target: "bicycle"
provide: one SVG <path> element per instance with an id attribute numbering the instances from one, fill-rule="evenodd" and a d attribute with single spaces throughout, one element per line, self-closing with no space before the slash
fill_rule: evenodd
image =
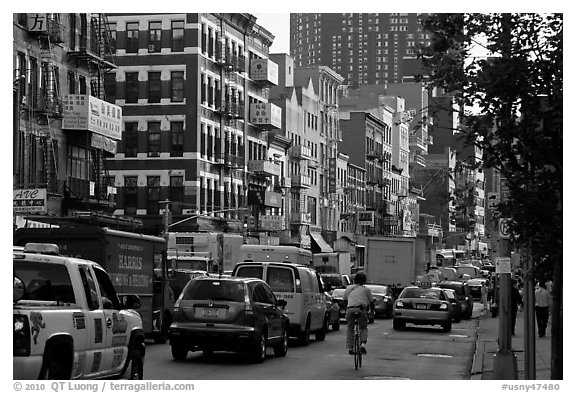
<path id="1" fill-rule="evenodd" d="M 355 370 L 359 370 L 357 369 L 362 367 L 362 359 L 361 342 L 360 333 L 359 318 L 360 312 L 356 311 L 353 315 L 354 319 L 354 329 L 353 344 L 354 360 Z"/>

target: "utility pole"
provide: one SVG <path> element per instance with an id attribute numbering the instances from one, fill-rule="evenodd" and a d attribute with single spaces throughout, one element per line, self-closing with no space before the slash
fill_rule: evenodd
<path id="1" fill-rule="evenodd" d="M 534 304 L 535 300 L 534 269 L 534 265 L 531 248 L 532 244 L 530 240 L 526 264 L 526 270 L 524 276 L 524 285 L 523 289 L 524 297 L 524 344 L 525 366 L 525 380 L 536 380 L 535 355 L 535 311 Z"/>
<path id="2" fill-rule="evenodd" d="M 494 356 L 494 380 L 517 380 L 518 376 L 516 355 L 512 352 L 511 343 L 511 308 L 513 307 L 511 295 L 512 286 L 511 255 L 511 244 L 509 238 L 509 228 L 504 219 L 500 219 L 498 224 L 500 237 L 497 244 L 496 271 L 498 277 L 499 293 L 498 297 L 499 315 L 499 334 L 498 343 L 499 347 Z"/>

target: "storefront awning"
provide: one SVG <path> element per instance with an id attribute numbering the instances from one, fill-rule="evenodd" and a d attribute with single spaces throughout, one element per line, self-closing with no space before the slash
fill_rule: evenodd
<path id="1" fill-rule="evenodd" d="M 313 240 L 321 250 L 321 252 L 333 252 L 333 250 L 324 239 L 320 233 L 317 233 L 311 232 L 310 235 Z"/>

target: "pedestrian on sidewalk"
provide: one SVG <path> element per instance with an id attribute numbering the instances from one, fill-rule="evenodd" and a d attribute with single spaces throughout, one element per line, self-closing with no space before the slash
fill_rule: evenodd
<path id="1" fill-rule="evenodd" d="M 514 279 L 512 282 L 512 290 L 511 297 L 512 301 L 511 318 L 512 316 L 511 325 L 511 334 L 515 336 L 515 327 L 518 308 L 523 306 L 523 301 L 522 296 L 519 291 L 517 282 Z"/>
<path id="2" fill-rule="evenodd" d="M 546 283 L 542 280 L 539 284 L 535 292 L 535 312 L 537 321 L 538 331 L 539 337 L 544 337 L 546 334 L 546 330 L 549 317 L 549 311 L 552 300 L 550 294 L 546 288 Z"/>

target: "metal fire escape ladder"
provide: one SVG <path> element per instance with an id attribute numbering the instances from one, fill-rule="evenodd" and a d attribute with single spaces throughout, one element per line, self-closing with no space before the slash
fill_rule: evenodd
<path id="1" fill-rule="evenodd" d="M 41 138 L 45 141 L 43 163 L 44 161 L 46 187 L 48 192 L 60 194 L 64 191 L 58 186 L 60 177 L 56 151 L 57 139 L 55 134 L 55 130 L 51 127 L 51 119 L 62 119 L 62 107 L 57 77 L 54 62 L 54 53 L 52 47 L 52 42 L 49 35 L 46 35 L 45 40 L 41 42 L 42 48 L 41 59 L 47 63 L 46 72 L 46 79 L 44 103 L 44 107 L 39 108 L 44 111 L 42 113 L 46 118 L 46 125 L 48 130 L 48 134 L 43 134 Z"/>

